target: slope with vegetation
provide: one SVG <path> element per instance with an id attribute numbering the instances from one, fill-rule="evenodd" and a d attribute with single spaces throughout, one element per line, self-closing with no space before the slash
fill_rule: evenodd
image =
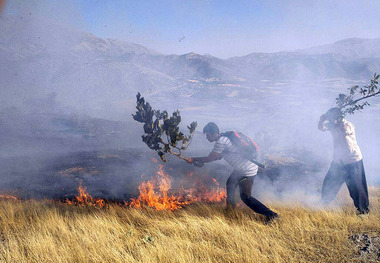
<path id="1" fill-rule="evenodd" d="M 281 220 L 270 225 L 265 225 L 262 217 L 242 207 L 232 212 L 226 212 L 222 204 L 195 204 L 173 212 L 146 209 L 142 210 L 115 205 L 100 209 L 92 207 L 78 207 L 47 200 L 43 201 L 0 200 L 0 262 L 375 262 L 379 261 L 380 211 L 380 188 L 370 187 L 372 210 L 370 215 L 363 218 L 356 215 L 347 193 L 342 191 L 336 201 L 345 203 L 344 207 L 325 210 L 304 208 L 296 204 L 272 203 L 272 207 L 281 214 Z"/>

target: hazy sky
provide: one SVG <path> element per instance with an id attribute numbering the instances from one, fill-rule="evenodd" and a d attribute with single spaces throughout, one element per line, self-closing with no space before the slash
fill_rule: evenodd
<path id="1" fill-rule="evenodd" d="M 2 15 L 29 15 L 49 18 L 78 28 L 104 38 L 116 38 L 140 44 L 166 54 L 182 54 L 192 52 L 203 54 L 209 54 L 223 58 L 245 55 L 254 52 L 270 52 L 303 48 L 324 44 L 328 44 L 343 39 L 353 37 L 380 38 L 380 1 L 347 0 L 343 1 L 326 0 L 308 1 L 297 0 L 289 1 L 237 1 L 222 0 L 208 1 L 140 0 L 136 1 L 120 0 L 7 0 Z"/>

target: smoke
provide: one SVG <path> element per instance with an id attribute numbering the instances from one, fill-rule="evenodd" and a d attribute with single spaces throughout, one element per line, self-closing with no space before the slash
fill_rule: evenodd
<path id="1" fill-rule="evenodd" d="M 280 200 L 287 202 L 295 201 L 307 206 L 319 208 L 322 182 L 332 160 L 333 142 L 330 132 L 322 132 L 317 129 L 317 125 L 320 115 L 334 105 L 334 101 L 339 93 L 345 93 L 348 88 L 358 82 L 352 81 L 342 81 L 338 80 L 325 83 L 321 81 L 306 81 L 302 79 L 286 82 L 272 82 L 266 85 L 263 90 L 271 88 L 276 85 L 281 84 L 280 93 L 275 95 L 269 94 L 265 100 L 259 101 L 248 101 L 240 98 L 229 104 L 225 100 L 219 101 L 207 101 L 207 108 L 213 108 L 212 112 L 205 110 L 198 117 L 200 129 L 209 121 L 213 121 L 217 123 L 222 131 L 233 130 L 239 130 L 247 134 L 257 141 L 262 150 L 263 155 L 273 155 L 279 158 L 288 158 L 289 162 L 292 157 L 300 163 L 293 166 L 279 165 L 279 170 L 259 174 L 255 180 L 253 191 L 253 195 L 264 200 Z M 357 140 L 363 154 L 367 180 L 370 185 L 379 183 L 377 176 L 379 169 L 377 161 L 379 141 L 375 138 L 379 130 L 378 104 L 353 115 L 346 116 L 356 127 Z M 203 149 L 202 156 L 206 156 L 213 147 L 199 133 L 194 137 L 193 148 Z M 361 85 L 368 84 L 369 80 L 358 83 Z M 342 190 L 346 189 L 346 185 L 342 185 Z M 193 155 L 191 148 L 188 154 Z M 267 178 L 271 176 L 276 178 Z"/>
<path id="2" fill-rule="evenodd" d="M 1 13 L 5 3 L 5 0 L 0 0 L 0 15 Z"/>
<path id="3" fill-rule="evenodd" d="M 72 25 L 81 30 L 85 29 L 83 18 L 77 3 L 71 0 L 63 2 L 53 2 L 46 0 L 39 1 L 35 0 L 25 1 L 19 0 L 7 1 L 3 0 L 2 2 L 4 6 L 4 13 L 8 16 L 16 16 L 24 18 L 32 17 L 41 19 L 45 19 L 50 21 L 54 21 L 59 24 L 66 25 Z M 33 25 L 31 25 L 31 30 L 33 30 Z"/>
<path id="4" fill-rule="evenodd" d="M 99 197 L 122 199 L 137 195 L 139 182 L 156 172 L 157 164 L 151 160 L 157 157 L 156 153 L 149 151 L 141 139 L 143 131 L 141 124 L 133 121 L 131 115 L 134 111 L 136 92 L 140 91 L 154 109 L 173 111 L 180 109 L 182 117 L 181 130 L 186 131 L 186 125 L 198 120 L 198 130 L 185 156 L 206 156 L 212 149 L 213 145 L 209 143 L 201 132 L 204 125 L 210 121 L 216 122 L 222 131 L 237 130 L 244 132 L 258 142 L 264 159 L 273 156 L 285 159 L 296 166 L 283 165 L 278 171 L 256 176 L 253 195 L 266 200 L 297 200 L 311 206 L 318 203 L 322 181 L 332 159 L 332 140 L 330 134 L 321 132 L 317 128 L 319 116 L 332 106 L 337 95 L 358 82 L 357 80 L 317 78 L 303 67 L 295 67 L 290 78 L 278 78 L 272 70 L 259 76 L 268 76 L 268 79 L 250 77 L 246 74 L 244 79 L 233 78 L 247 71 L 256 74 L 254 66 L 234 68 L 227 60 L 214 60 L 194 55 L 184 56 L 166 56 L 147 50 L 140 46 L 102 39 L 35 17 L 50 10 L 51 5 L 38 4 L 33 1 L 18 7 L 23 9 L 23 16 L 2 18 L 1 37 L 2 57 L 6 63 L 1 63 L 0 129 L 1 191 L 14 191 L 24 197 L 45 197 L 60 198 L 75 194 L 80 180 L 90 193 Z M 356 125 L 357 139 L 363 153 L 368 182 L 372 184 L 380 184 L 376 175 L 380 169 L 376 162 L 380 143 L 376 138 L 380 131 L 379 121 L 379 105 L 375 104 L 362 112 L 347 118 Z M 182 179 L 191 171 L 201 178 L 205 184 L 213 184 L 205 178 L 215 177 L 222 186 L 232 171 L 224 161 L 219 161 L 201 168 L 196 168 L 170 156 L 164 167 L 174 179 L 174 185 L 181 187 Z M 58 6 L 53 7 L 66 10 L 58 21 L 77 19 L 75 7 Z M 40 9 L 36 14 L 30 11 L 34 3 Z M 189 181 L 184 187 L 192 187 Z"/>

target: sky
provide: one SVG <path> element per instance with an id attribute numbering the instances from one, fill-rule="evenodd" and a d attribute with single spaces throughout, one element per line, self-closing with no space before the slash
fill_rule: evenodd
<path id="1" fill-rule="evenodd" d="M 333 0 L 305 1 L 301 0 L 277 1 L 249 1 L 207 0 L 203 1 L 147 0 L 132 1 L 124 0 L 6 0 L 2 15 L 30 15 L 54 20 L 93 34 L 103 38 L 114 38 L 136 43 L 165 54 L 184 54 L 192 52 L 202 54 L 208 54 L 221 58 L 246 55 L 253 52 L 269 52 L 288 51 L 331 43 L 347 38 L 357 37 L 366 38 L 380 38 L 380 1 Z"/>

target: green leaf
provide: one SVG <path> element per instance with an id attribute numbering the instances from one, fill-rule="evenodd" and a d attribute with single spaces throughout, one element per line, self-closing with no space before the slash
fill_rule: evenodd
<path id="1" fill-rule="evenodd" d="M 171 147 L 175 147 L 177 151 L 185 150 L 191 138 L 191 134 L 195 131 L 197 124 L 195 121 L 188 126 L 190 133 L 188 137 L 178 129 L 181 122 L 181 116 L 179 111 L 177 110 L 173 112 L 170 118 L 167 111 L 154 110 L 138 91 L 136 97 L 136 113 L 132 115 L 134 120 L 143 123 L 144 136 L 142 134 L 142 141 L 151 149 L 157 151 L 162 161 L 166 162 L 164 153 L 172 153 L 176 152 Z"/>

